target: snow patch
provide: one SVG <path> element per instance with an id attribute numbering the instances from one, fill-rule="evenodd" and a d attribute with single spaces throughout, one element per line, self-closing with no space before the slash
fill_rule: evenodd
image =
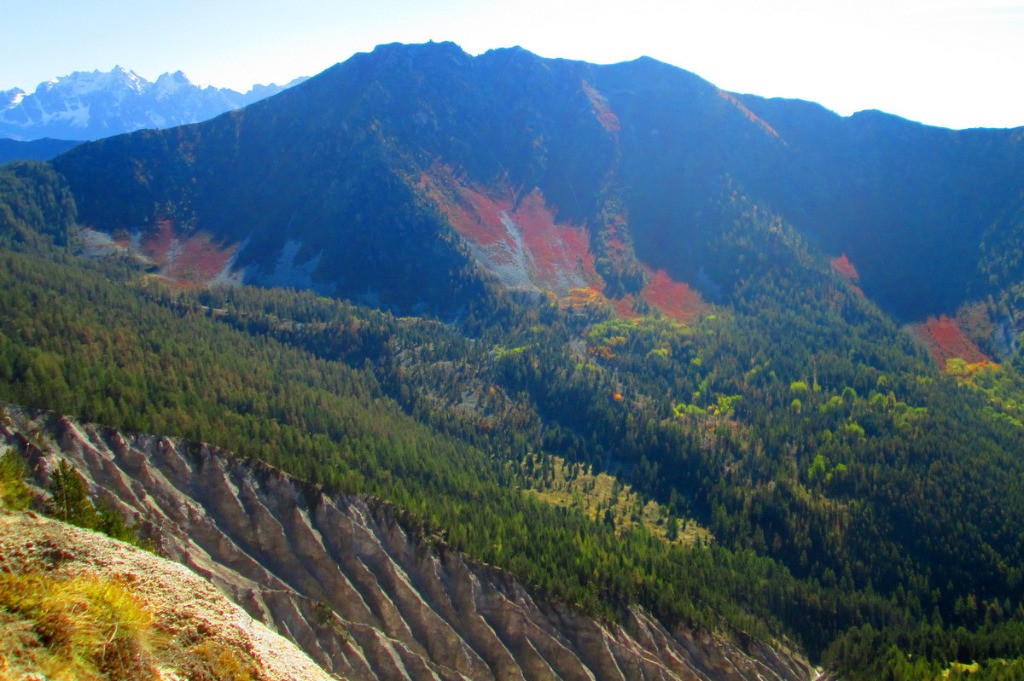
<path id="1" fill-rule="evenodd" d="M 156 96 L 158 100 L 170 97 L 193 85 L 182 71 L 180 70 L 172 74 L 166 73 L 158 77 L 151 89 Z"/>
<path id="2" fill-rule="evenodd" d="M 25 97 L 27 93 L 19 88 L 15 88 L 7 91 L 0 92 L 0 107 L 5 108 L 13 107 L 19 105 Z"/>

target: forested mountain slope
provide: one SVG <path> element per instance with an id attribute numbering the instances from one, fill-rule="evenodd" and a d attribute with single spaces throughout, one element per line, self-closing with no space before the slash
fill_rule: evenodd
<path id="1" fill-rule="evenodd" d="M 517 49 L 470 58 L 452 45 L 388 46 L 354 58 L 277 97 L 198 126 L 119 137 L 77 148 L 47 166 L 13 166 L 0 174 L 7 190 L 3 284 L 2 397 L 121 428 L 190 437 L 269 462 L 306 481 L 387 500 L 455 550 L 507 570 L 544 598 L 575 604 L 588 614 L 621 619 L 628 604 L 640 604 L 669 629 L 678 623 L 770 641 L 785 636 L 850 679 L 934 678 L 956 662 L 984 661 L 979 674 L 999 673 L 1002 658 L 1021 658 L 1024 545 L 1024 389 L 1017 350 L 1021 285 L 1012 244 L 1019 242 L 1016 131 L 941 131 L 870 113 L 844 120 L 805 103 L 766 101 L 725 94 L 691 74 L 648 60 L 606 67 L 541 59 Z M 934 357 L 898 324 L 938 311 L 976 316 L 982 345 Z M 972 271 L 919 241 L 931 233 L 976 260 Z M 896 239 L 868 257 L 854 248 L 876 225 Z M 943 287 L 915 274 L 924 254 L 932 256 Z M 210 285 L 241 280 L 310 290 Z M 946 318 L 925 325 L 935 338 L 956 325 Z M 72 244 L 104 259 L 73 258 L 61 244 Z M 992 190 L 978 191 L 975 178 L 985 172 Z M 836 188 L 857 186 L 858 201 Z"/>
<path id="2" fill-rule="evenodd" d="M 46 413 L 30 413 L 11 407 L 5 409 L 0 441 L 50 478 L 62 459 L 85 477 L 100 503 L 114 507 L 139 526 L 157 551 L 201 573 L 256 618 L 297 643 L 324 668 L 345 679 L 603 679 L 782 679 L 806 681 L 813 675 L 804 659 L 751 640 L 739 645 L 723 637 L 679 627 L 668 630 L 641 608 L 632 607 L 621 624 L 596 621 L 565 605 L 535 600 L 528 589 L 500 570 L 473 563 L 432 536 L 403 528 L 392 508 L 378 500 L 326 494 L 274 470 L 200 443 L 114 431 Z"/>
<path id="3" fill-rule="evenodd" d="M 14 161 L 28 161 L 49 160 L 75 146 L 80 142 L 64 140 L 57 140 L 48 138 L 26 142 L 9 139 L 0 139 L 0 166 Z"/>

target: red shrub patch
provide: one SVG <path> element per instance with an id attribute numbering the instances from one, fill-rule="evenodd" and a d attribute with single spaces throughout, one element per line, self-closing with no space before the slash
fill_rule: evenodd
<path id="1" fill-rule="evenodd" d="M 501 219 L 501 215 L 511 207 L 511 200 L 499 199 L 465 187 L 452 173 L 449 168 L 435 164 L 431 171 L 422 173 L 417 187 L 429 201 L 434 204 L 458 233 L 475 245 L 492 253 L 495 259 L 504 261 L 503 255 L 509 255 L 516 245 Z"/>
<path id="2" fill-rule="evenodd" d="M 624 243 L 620 238 L 616 237 L 612 237 L 606 241 L 609 248 L 614 251 L 621 252 L 625 251 L 626 247 Z"/>
<path id="3" fill-rule="evenodd" d="M 509 255 L 518 245 L 500 217 L 511 207 L 508 201 L 501 201 L 465 188 L 459 193 L 464 202 L 453 206 L 451 216 L 453 225 L 459 233 L 475 242 L 479 246 L 494 250 L 495 256 L 504 261 L 503 255 Z"/>
<path id="4" fill-rule="evenodd" d="M 143 236 L 139 244 L 139 254 L 159 268 L 158 276 L 171 283 L 183 286 L 206 286 L 210 284 L 227 269 L 237 250 L 237 243 L 226 247 L 215 244 L 207 233 L 200 232 L 183 240 L 175 233 L 173 221 L 166 219 L 157 221 L 157 229 Z"/>
<path id="5" fill-rule="evenodd" d="M 734 96 L 727 92 L 719 90 L 719 96 L 733 105 L 749 120 L 757 125 L 765 132 L 771 136 L 776 138 L 780 138 L 779 133 L 766 122 L 751 111 Z"/>
<path id="6" fill-rule="evenodd" d="M 706 306 L 698 293 L 692 289 L 685 283 L 676 282 L 663 270 L 659 270 L 650 274 L 650 280 L 642 293 L 643 299 L 653 306 L 661 310 L 665 315 L 682 323 L 689 323 L 704 311 Z"/>
<path id="7" fill-rule="evenodd" d="M 614 134 L 619 132 L 620 128 L 620 122 L 616 114 L 611 111 L 604 96 L 595 88 L 585 81 L 582 82 L 582 89 L 590 101 L 597 119 L 604 129 L 609 132 Z"/>
<path id="8" fill-rule="evenodd" d="M 565 223 L 556 223 L 539 190 L 534 189 L 509 216 L 520 230 L 532 260 L 535 281 L 563 295 L 573 288 L 588 287 L 601 291 L 604 287 L 604 282 L 596 272 L 593 255 L 590 251 L 590 238 L 588 230 Z"/>
<path id="9" fill-rule="evenodd" d="M 596 270 L 594 256 L 590 249 L 590 233 L 586 228 L 558 222 L 540 191 L 534 188 L 514 206 L 511 197 L 503 199 L 470 187 L 444 166 L 437 165 L 428 172 L 422 174 L 413 181 L 422 197 L 435 205 L 470 246 L 477 263 L 497 277 L 506 287 L 553 292 L 564 306 L 579 308 L 610 302 L 621 319 L 638 317 L 635 297 L 629 296 L 609 301 L 604 297 L 605 283 Z M 675 282 L 665 271 L 648 272 L 650 280 L 641 294 L 642 300 L 679 322 L 688 323 L 707 309 L 699 294 L 684 283 Z M 618 235 L 612 234 L 606 243 L 616 255 L 626 250 L 626 244 Z M 625 223 L 618 215 L 613 226 L 618 227 Z"/>
<path id="10" fill-rule="evenodd" d="M 635 299 L 630 293 L 619 299 L 614 299 L 610 301 L 617 316 L 622 319 L 634 319 L 640 317 L 635 308 Z"/>
<path id="11" fill-rule="evenodd" d="M 959 357 L 969 364 L 973 364 L 990 361 L 989 357 L 980 350 L 975 342 L 966 335 L 955 320 L 943 315 L 938 318 L 929 318 L 925 323 L 914 325 L 910 328 L 914 334 L 925 343 L 936 362 L 944 369 L 948 360 Z"/>
<path id="12" fill-rule="evenodd" d="M 859 280 L 859 274 L 852 262 L 848 258 L 844 252 L 838 257 L 830 259 L 830 264 L 833 270 L 840 275 L 852 281 Z"/>
<path id="13" fill-rule="evenodd" d="M 213 282 L 229 265 L 237 249 L 237 244 L 224 248 L 213 243 L 208 234 L 200 233 L 189 238 L 180 244 L 180 246 L 161 270 L 160 275 L 166 279 L 183 284 L 206 286 Z"/>
<path id="14" fill-rule="evenodd" d="M 145 235 L 142 240 L 140 246 L 143 255 L 158 266 L 164 265 L 168 255 L 174 244 L 175 239 L 173 223 L 170 219 L 163 219 L 158 221 L 156 230 Z"/>
<path id="15" fill-rule="evenodd" d="M 590 237 L 587 229 L 566 223 L 557 223 L 539 190 L 534 189 L 514 205 L 511 196 L 504 198 L 469 187 L 444 166 L 437 165 L 419 177 L 417 187 L 423 196 L 437 207 L 457 232 L 466 240 L 479 264 L 493 274 L 505 285 L 511 288 L 551 291 L 565 299 L 573 289 L 592 289 L 600 294 L 605 284 L 595 270 L 594 259 L 589 247 Z"/>

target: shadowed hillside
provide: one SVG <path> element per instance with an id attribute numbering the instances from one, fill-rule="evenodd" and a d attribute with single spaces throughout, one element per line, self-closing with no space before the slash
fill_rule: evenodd
<path id="1" fill-rule="evenodd" d="M 486 221 L 531 201 L 541 201 L 556 223 L 582 232 L 601 279 L 583 282 L 611 300 L 639 294 L 652 271 L 661 270 L 714 300 L 745 274 L 730 260 L 749 221 L 730 207 L 729 197 L 739 191 L 754 205 L 794 227 L 823 259 L 845 253 L 858 270 L 867 296 L 904 321 L 921 320 L 1020 282 L 1020 271 L 989 277 L 1005 257 L 982 247 L 997 235 L 1017 234 L 1024 172 L 1021 134 L 1012 130 L 943 131 L 872 111 L 843 119 L 811 103 L 731 95 L 687 72 L 649 59 L 608 66 L 539 58 L 516 47 L 471 57 L 452 44 L 390 45 L 352 58 L 279 96 L 203 124 L 162 132 L 143 132 L 77 148 L 55 162 L 71 183 L 85 223 L 101 230 L 149 230 L 170 219 L 183 234 L 204 230 L 227 244 L 243 244 L 238 262 L 251 282 L 287 280 L 289 273 L 302 272 L 306 287 L 405 309 L 425 309 L 450 314 L 480 291 L 469 252 L 457 247 L 458 220 L 430 188 L 483 194 L 497 201 Z"/>

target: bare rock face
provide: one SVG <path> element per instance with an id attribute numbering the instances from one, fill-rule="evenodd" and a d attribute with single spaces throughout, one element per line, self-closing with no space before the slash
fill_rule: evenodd
<path id="1" fill-rule="evenodd" d="M 409 535 L 383 506 L 352 496 L 328 496 L 265 465 L 250 463 L 209 446 L 149 435 L 128 435 L 58 417 L 10 409 L 11 421 L 0 438 L 35 452 L 34 459 L 52 464 L 55 457 L 64 457 L 84 475 L 94 490 L 141 523 L 157 540 L 159 551 L 205 577 L 253 616 L 290 639 L 327 670 L 346 679 L 468 680 L 721 679 L 808 680 L 815 676 L 807 661 L 794 653 L 754 642 L 741 647 L 716 635 L 682 629 L 670 631 L 642 608 L 633 608 L 623 624 L 600 623 L 564 605 L 535 601 L 524 587 L 499 570 L 471 563 L 458 553 Z M 35 431 L 34 445 L 21 433 Z"/>

